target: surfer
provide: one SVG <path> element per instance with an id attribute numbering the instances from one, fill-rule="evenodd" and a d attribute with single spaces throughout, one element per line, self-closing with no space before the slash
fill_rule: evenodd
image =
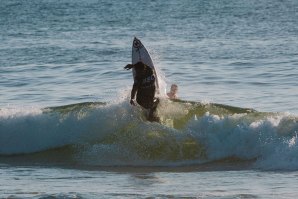
<path id="1" fill-rule="evenodd" d="M 146 65 L 142 62 L 139 62 L 135 64 L 129 64 L 124 67 L 127 70 L 134 68 L 135 72 L 135 74 L 134 83 L 131 91 L 131 95 L 130 104 L 135 106 L 136 105 L 135 100 L 135 95 L 136 97 L 136 102 L 141 106 L 146 109 L 149 109 L 149 113 L 148 120 L 151 121 L 155 121 L 159 122 L 159 118 L 156 115 L 156 109 L 159 102 L 159 98 L 155 98 L 155 91 L 156 89 L 155 84 L 156 78 L 153 72 L 152 68 Z"/>
<path id="2" fill-rule="evenodd" d="M 172 84 L 171 87 L 171 89 L 169 93 L 167 93 L 167 96 L 171 99 L 177 99 L 178 98 L 177 94 L 178 90 L 178 86 L 176 84 Z"/>

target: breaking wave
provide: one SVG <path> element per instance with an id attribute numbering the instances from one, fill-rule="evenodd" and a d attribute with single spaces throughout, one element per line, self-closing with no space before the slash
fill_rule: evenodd
<path id="1" fill-rule="evenodd" d="M 5 108 L 0 110 L 0 162 L 12 161 L 33 164 L 63 164 L 89 166 L 180 166 L 209 164 L 224 160 L 228 160 L 233 162 L 251 161 L 254 168 L 269 170 L 298 170 L 298 150 L 297 135 L 298 129 L 297 116 L 285 113 L 262 113 L 254 110 L 229 106 L 218 104 L 182 101 L 178 100 L 174 101 L 164 99 L 159 103 L 158 112 L 161 119 L 161 123 L 146 121 L 146 112 L 139 107 L 131 107 L 127 100 L 112 104 L 97 102 L 89 102 L 56 107 L 40 108 Z"/>

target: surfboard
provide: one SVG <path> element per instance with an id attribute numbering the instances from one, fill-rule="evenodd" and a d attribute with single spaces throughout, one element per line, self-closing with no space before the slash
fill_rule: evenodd
<path id="1" fill-rule="evenodd" d="M 133 41 L 132 50 L 132 64 L 135 64 L 141 61 L 148 66 L 153 69 L 153 73 L 154 73 L 156 79 L 155 83 L 156 89 L 156 93 L 158 94 L 160 93 L 159 88 L 158 78 L 154 64 L 151 57 L 149 53 L 145 47 L 139 39 L 135 37 Z M 135 69 L 132 69 L 133 76 L 135 79 Z"/>

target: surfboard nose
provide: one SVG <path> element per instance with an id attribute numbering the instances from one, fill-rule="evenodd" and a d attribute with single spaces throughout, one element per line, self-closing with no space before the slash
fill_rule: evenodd
<path id="1" fill-rule="evenodd" d="M 142 45 L 141 41 L 137 38 L 135 36 L 133 42 L 133 47 L 136 48 L 140 48 Z"/>

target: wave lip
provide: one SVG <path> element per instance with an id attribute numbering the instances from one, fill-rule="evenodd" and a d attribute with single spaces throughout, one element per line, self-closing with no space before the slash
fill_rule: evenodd
<path id="1" fill-rule="evenodd" d="M 1 109 L 0 114 L 0 159 L 11 159 L 25 161 L 31 160 L 42 163 L 57 162 L 64 164 L 103 166 L 177 166 L 213 164 L 227 160 L 232 164 L 239 164 L 239 162 L 253 162 L 252 168 L 267 169 L 298 170 L 298 160 L 296 156 L 298 149 L 297 139 L 298 125 L 298 120 L 296 116 L 283 113 L 263 113 L 250 109 L 208 103 L 204 104 L 198 102 L 161 100 L 158 110 L 161 120 L 161 124 L 148 122 L 142 109 L 137 107 L 132 107 L 125 101 L 112 104 L 100 103 L 84 103 L 39 109 L 10 111 Z"/>
<path id="2" fill-rule="evenodd" d="M 103 115 L 96 111 L 96 109 L 93 110 L 89 104 L 80 108 L 75 105 L 71 110 L 67 110 L 68 106 L 66 107 L 46 108 L 32 111 L 28 110 L 23 111 L 7 110 L 3 111 L 1 108 L 0 127 L 0 154 L 4 155 L 32 153 L 54 148 L 60 147 L 78 142 L 83 137 L 87 135 L 87 133 L 94 132 L 91 130 L 97 126 L 96 121 L 100 119 L 96 114 Z"/>

